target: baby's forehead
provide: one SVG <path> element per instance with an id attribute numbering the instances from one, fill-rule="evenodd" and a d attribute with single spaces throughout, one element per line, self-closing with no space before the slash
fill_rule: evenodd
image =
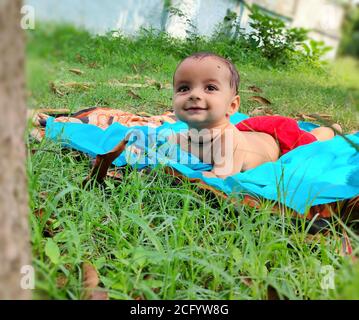
<path id="1" fill-rule="evenodd" d="M 181 67 L 187 66 L 189 65 L 193 66 L 193 64 L 198 65 L 198 64 L 211 66 L 215 66 L 219 69 L 223 68 L 223 67 L 229 71 L 227 64 L 218 57 L 212 56 L 205 56 L 203 57 L 189 57 L 183 60 L 178 67 L 177 70 Z"/>
<path id="2" fill-rule="evenodd" d="M 189 57 L 183 60 L 178 66 L 175 72 L 174 76 L 174 80 L 180 75 L 184 72 L 185 73 L 196 73 L 197 66 L 202 72 L 209 73 L 211 72 L 215 74 L 212 75 L 222 75 L 227 77 L 231 76 L 230 70 L 227 64 L 219 58 L 212 56 L 206 56 L 204 57 Z"/>

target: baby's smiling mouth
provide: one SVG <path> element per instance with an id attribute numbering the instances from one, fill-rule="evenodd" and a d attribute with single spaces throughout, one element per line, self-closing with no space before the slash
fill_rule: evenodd
<path id="1" fill-rule="evenodd" d="M 185 108 L 185 111 L 198 111 L 207 110 L 207 108 L 203 108 L 198 106 L 193 106 Z"/>

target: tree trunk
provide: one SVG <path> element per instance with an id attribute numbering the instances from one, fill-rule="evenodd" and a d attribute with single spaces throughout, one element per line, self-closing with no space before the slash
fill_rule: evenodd
<path id="1" fill-rule="evenodd" d="M 31 291 L 21 288 L 21 283 L 24 276 L 21 272 L 22 267 L 30 264 L 30 257 L 28 217 L 28 200 L 26 184 L 25 157 L 24 132 L 26 121 L 24 62 L 24 53 L 25 43 L 24 34 L 20 26 L 21 14 L 21 0 L 0 0 L 0 299 L 31 299 Z"/>

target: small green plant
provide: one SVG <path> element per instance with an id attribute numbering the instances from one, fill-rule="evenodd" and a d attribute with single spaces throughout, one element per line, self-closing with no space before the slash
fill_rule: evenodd
<path id="1" fill-rule="evenodd" d="M 321 68 L 324 63 L 323 58 L 326 53 L 332 49 L 326 45 L 321 41 L 316 41 L 308 37 L 308 30 L 301 28 L 291 28 L 287 27 L 284 21 L 278 18 L 271 16 L 263 11 L 256 5 L 252 6 L 246 6 L 250 13 L 250 30 L 245 30 L 242 28 L 236 12 L 228 10 L 223 22 L 218 24 L 210 40 L 213 43 L 225 48 L 223 55 L 232 57 L 235 61 L 239 55 L 251 56 L 261 65 L 280 67 L 308 65 L 312 67 Z"/>
<path id="2" fill-rule="evenodd" d="M 262 13 L 258 7 L 254 6 L 251 9 L 250 19 L 251 19 L 250 25 L 253 30 L 248 34 L 248 40 L 254 50 L 257 49 L 269 60 L 275 63 L 285 64 L 289 62 L 292 53 L 296 52 L 303 43 L 308 39 L 307 34 L 307 30 L 303 28 L 287 28 L 285 24 L 281 19 L 269 16 L 268 14 Z"/>
<path id="3" fill-rule="evenodd" d="M 322 41 L 317 41 L 310 39 L 307 43 L 303 43 L 301 44 L 304 50 L 304 54 L 307 61 L 308 61 L 312 64 L 310 65 L 315 65 L 319 66 L 325 62 L 321 60 L 324 55 L 333 48 L 329 47 L 331 46 L 326 46 L 324 42 Z"/>

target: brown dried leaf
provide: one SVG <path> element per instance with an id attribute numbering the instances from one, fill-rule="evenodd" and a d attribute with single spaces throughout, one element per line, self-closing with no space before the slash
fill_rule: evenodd
<path id="1" fill-rule="evenodd" d="M 70 90 L 74 89 L 87 90 L 94 86 L 94 83 L 86 82 L 87 83 L 73 82 L 68 82 L 64 83 L 60 82 L 59 83 L 51 82 L 50 85 L 51 90 L 56 94 L 60 96 L 64 96 L 65 94 L 69 93 Z"/>
<path id="2" fill-rule="evenodd" d="M 109 177 L 115 180 L 122 180 L 123 178 L 123 174 L 119 171 L 113 170 L 109 170 L 107 173 L 107 177 Z"/>
<path id="3" fill-rule="evenodd" d="M 307 121 L 305 120 L 313 121 L 317 120 L 316 118 L 309 116 L 305 114 L 297 114 L 296 117 L 297 120 L 303 120 Z"/>
<path id="4" fill-rule="evenodd" d="M 84 262 L 82 267 L 83 271 L 83 286 L 84 290 L 83 295 L 83 299 L 90 300 L 108 300 L 108 293 L 104 289 L 99 287 L 99 277 L 96 269 L 95 268 L 92 264 L 88 262 Z"/>
<path id="5" fill-rule="evenodd" d="M 73 82 L 68 82 L 66 83 L 62 83 L 61 86 L 62 87 L 70 88 L 75 89 L 79 89 L 86 90 L 91 89 L 89 88 L 93 86 L 93 83 L 85 82 L 87 83 Z"/>
<path id="6" fill-rule="evenodd" d="M 270 285 L 268 285 L 267 290 L 267 300 L 281 300 L 279 295 L 276 289 Z"/>
<path id="7" fill-rule="evenodd" d="M 320 120 L 330 120 L 332 119 L 332 115 L 328 114 L 321 113 L 315 114 L 302 114 L 300 113 L 296 115 L 296 119 L 299 120 L 307 120 L 311 121 Z"/>
<path id="8" fill-rule="evenodd" d="M 89 300 L 109 300 L 108 294 L 105 290 L 101 288 L 97 288 L 97 289 L 92 291 L 89 297 Z"/>
<path id="9" fill-rule="evenodd" d="M 257 102 L 263 105 L 270 105 L 271 103 L 270 101 L 263 97 L 259 96 L 253 96 L 249 98 L 249 100 Z"/>
<path id="10" fill-rule="evenodd" d="M 252 279 L 248 276 L 245 276 L 241 277 L 241 282 L 247 286 L 247 287 L 251 287 L 253 284 L 253 283 Z"/>
<path id="11" fill-rule="evenodd" d="M 164 112 L 173 112 L 173 110 L 169 109 L 170 107 L 171 106 L 160 102 L 157 102 L 156 104 L 156 108 L 157 107 L 167 110 Z"/>
<path id="12" fill-rule="evenodd" d="M 266 107 L 258 107 L 248 113 L 250 114 L 248 115 L 253 116 L 269 115 L 273 115 L 273 111 L 270 109 Z"/>
<path id="13" fill-rule="evenodd" d="M 146 87 L 150 86 L 148 84 L 130 83 L 125 83 L 118 81 L 120 80 L 114 79 L 112 79 L 108 81 L 108 83 L 109 85 L 115 87 L 123 87 L 140 88 Z"/>
<path id="14" fill-rule="evenodd" d="M 40 191 L 42 192 L 39 192 L 39 197 L 44 200 L 46 200 L 48 196 L 48 192 L 44 191 Z"/>
<path id="15" fill-rule="evenodd" d="M 154 86 L 159 90 L 163 88 L 163 85 L 159 82 L 153 79 L 146 77 L 145 77 L 146 79 L 146 83 L 151 86 Z"/>
<path id="16" fill-rule="evenodd" d="M 129 96 L 135 99 L 141 99 L 141 98 L 138 94 L 131 90 L 128 90 L 127 93 Z"/>
<path id="17" fill-rule="evenodd" d="M 60 288 L 61 289 L 65 287 L 68 281 L 68 278 L 64 275 L 63 274 L 59 275 L 56 279 L 56 284 L 57 288 Z"/>
<path id="18" fill-rule="evenodd" d="M 264 91 L 258 87 L 254 85 L 250 85 L 252 86 L 248 86 L 247 89 L 253 92 L 261 93 Z"/>
<path id="19" fill-rule="evenodd" d="M 79 61 L 77 62 L 83 63 L 84 61 L 83 55 L 82 57 L 80 54 L 77 54 L 76 57 L 76 61 Z"/>
<path id="20" fill-rule="evenodd" d="M 354 257 L 353 252 L 353 250 L 350 239 L 347 234 L 347 233 L 344 228 L 342 228 L 342 232 L 343 234 L 340 240 L 341 240 L 341 246 L 339 252 L 340 255 L 344 257 L 345 256 L 350 256 Z"/>
<path id="21" fill-rule="evenodd" d="M 322 239 L 323 235 L 321 233 L 318 233 L 314 234 L 307 234 L 304 239 L 304 243 L 309 244 L 314 244 L 319 242 L 322 241 L 323 237 Z"/>
<path id="22" fill-rule="evenodd" d="M 142 79 L 143 78 L 139 75 L 138 74 L 134 75 L 128 75 L 123 78 L 123 81 L 136 80 Z"/>
<path id="23" fill-rule="evenodd" d="M 50 82 L 50 88 L 52 92 L 59 96 L 63 96 L 66 94 L 64 93 L 58 89 L 54 82 Z"/>
<path id="24" fill-rule="evenodd" d="M 38 209 L 35 209 L 34 211 L 34 215 L 39 218 L 42 218 L 44 215 L 44 209 L 42 208 Z"/>
<path id="25" fill-rule="evenodd" d="M 84 74 L 84 72 L 82 70 L 74 68 L 70 68 L 72 69 L 69 69 L 69 71 L 75 74 L 80 75 Z"/>
<path id="26" fill-rule="evenodd" d="M 98 64 L 96 62 L 92 62 L 88 64 L 88 67 L 93 68 L 91 69 L 95 69 L 98 68 Z"/>
<path id="27" fill-rule="evenodd" d="M 310 117 L 313 117 L 319 119 L 330 120 L 332 119 L 332 115 L 328 114 L 320 113 L 316 114 L 309 114 Z"/>
<path id="28" fill-rule="evenodd" d="M 84 262 L 82 267 L 83 271 L 83 285 L 84 289 L 92 289 L 96 288 L 99 283 L 99 278 L 96 270 L 94 266 L 91 264 L 87 262 Z"/>

